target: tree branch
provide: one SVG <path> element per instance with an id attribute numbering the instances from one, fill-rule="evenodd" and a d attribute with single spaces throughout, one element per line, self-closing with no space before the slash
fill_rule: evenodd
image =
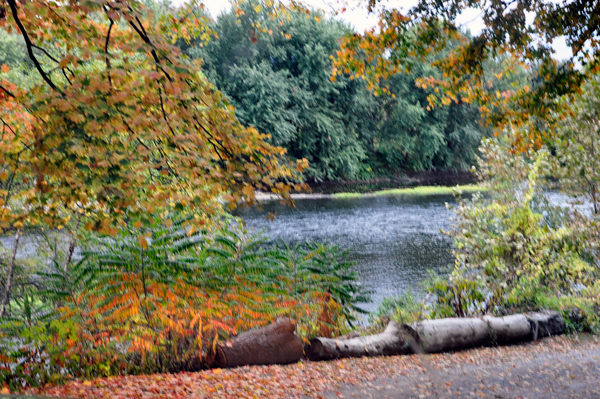
<path id="1" fill-rule="evenodd" d="M 112 29 L 114 24 L 114 20 L 112 18 L 108 17 L 110 21 L 110 23 L 107 34 L 105 42 L 105 46 L 104 50 L 106 55 L 105 60 L 106 60 L 107 74 L 109 83 L 112 89 L 112 79 L 110 73 L 111 66 L 110 61 L 110 55 L 108 50 L 109 46 L 110 38 Z"/>
<path id="2" fill-rule="evenodd" d="M 15 98 L 15 95 L 7 89 L 1 85 L 0 86 L 0 90 L 1 90 L 9 96 L 9 97 L 14 98 Z"/>
<path id="3" fill-rule="evenodd" d="M 18 15 L 17 6 L 15 0 L 7 0 L 8 3 L 11 10 L 11 13 L 25 41 L 29 58 L 32 60 L 36 68 L 45 82 L 54 90 L 64 96 L 64 94 L 54 83 L 46 73 L 43 69 L 37 58 L 33 52 L 33 48 L 36 47 L 32 42 L 25 28 Z"/>

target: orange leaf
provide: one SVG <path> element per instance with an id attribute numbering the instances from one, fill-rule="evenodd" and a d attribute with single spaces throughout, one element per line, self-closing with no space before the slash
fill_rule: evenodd
<path id="1" fill-rule="evenodd" d="M 141 235 L 137 237 L 140 245 L 144 250 L 147 249 L 148 245 L 148 243 L 145 237 Z"/>

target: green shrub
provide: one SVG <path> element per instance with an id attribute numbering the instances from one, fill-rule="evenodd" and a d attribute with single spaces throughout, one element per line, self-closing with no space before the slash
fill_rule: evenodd
<path id="1" fill-rule="evenodd" d="M 296 320 L 299 334 L 305 339 L 324 330 L 336 334 L 347 328 L 361 310 L 357 305 L 367 299 L 346 254 L 333 245 L 309 243 L 292 247 L 267 244 L 267 238 L 259 234 L 250 234 L 234 221 L 218 231 L 193 232 L 184 227 L 185 220 L 171 218 L 152 226 L 126 227 L 116 237 L 97 237 L 89 241 L 80 259 L 65 271 L 55 266 L 44 273 L 44 287 L 32 292 L 11 308 L 11 318 L 0 326 L 0 386 L 5 381 L 14 389 L 22 386 L 62 382 L 72 377 L 88 377 L 137 373 L 170 372 L 201 369 L 211 364 L 217 342 L 239 332 L 268 324 L 281 315 Z M 20 314 L 31 314 L 34 305 L 46 308 L 46 317 L 28 318 Z"/>
<path id="2" fill-rule="evenodd" d="M 376 311 L 369 315 L 369 323 L 376 328 L 384 328 L 389 320 L 392 320 L 402 324 L 410 324 L 428 317 L 427 306 L 423 300 L 419 300 L 409 291 L 398 296 L 385 298 Z"/>

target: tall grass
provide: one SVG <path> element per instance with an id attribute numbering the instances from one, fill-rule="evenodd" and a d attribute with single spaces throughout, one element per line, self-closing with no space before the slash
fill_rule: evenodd
<path id="1" fill-rule="evenodd" d="M 331 195 L 334 198 L 355 198 L 377 196 L 397 195 L 414 196 L 443 195 L 451 195 L 456 190 L 465 193 L 469 193 L 481 191 L 486 191 L 486 189 L 477 185 L 460 185 L 455 187 L 439 186 L 424 186 L 409 188 L 403 188 L 383 190 L 370 193 L 339 193 Z"/>

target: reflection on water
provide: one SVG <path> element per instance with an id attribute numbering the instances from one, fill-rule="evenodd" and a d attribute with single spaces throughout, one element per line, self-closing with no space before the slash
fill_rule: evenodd
<path id="1" fill-rule="evenodd" d="M 244 218 L 250 230 L 262 230 L 275 241 L 281 240 L 290 244 L 308 240 L 333 243 L 350 251 L 351 259 L 357 262 L 357 268 L 362 284 L 374 293 L 370 296 L 373 302 L 362 306 L 368 310 L 375 310 L 384 298 L 410 290 L 418 292 L 420 283 L 430 269 L 437 271 L 445 270 L 453 261 L 450 251 L 452 247 L 451 239 L 441 234 L 440 229 L 450 229 L 452 212 L 445 209 L 445 203 L 454 201 L 452 196 L 379 196 L 352 198 L 296 199 L 296 208 L 287 207 L 276 201 L 264 202 L 262 212 L 255 209 L 239 210 L 238 214 Z M 265 220 L 266 212 L 276 213 L 278 217 L 273 221 Z"/>

